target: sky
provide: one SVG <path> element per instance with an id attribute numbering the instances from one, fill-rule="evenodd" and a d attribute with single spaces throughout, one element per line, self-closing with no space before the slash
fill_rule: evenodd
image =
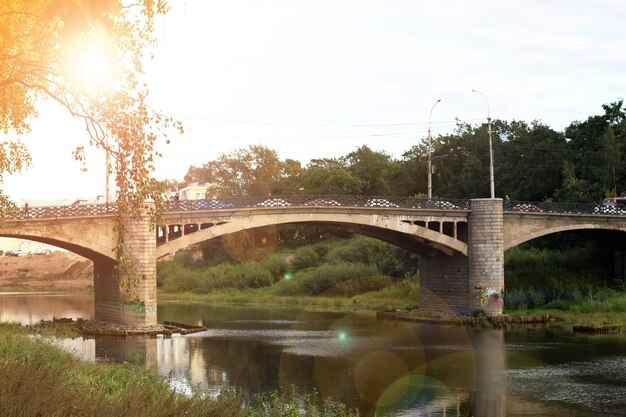
<path id="1" fill-rule="evenodd" d="M 190 165 L 200 165 L 222 154 L 256 143 L 276 150 L 281 159 L 296 159 L 305 164 L 313 158 L 341 157 L 363 145 L 401 159 L 403 153 L 427 138 L 429 125 L 433 136 L 452 132 L 457 119 L 476 125 L 486 122 L 488 113 L 493 119 L 539 121 L 560 132 L 572 122 L 602 113 L 602 105 L 625 97 L 626 81 L 626 3 L 621 0 L 322 0 L 310 1 L 288 0 L 170 0 L 173 9 L 157 25 L 159 44 L 146 68 L 154 109 L 183 121 L 186 133 L 159 147 L 164 155 L 157 164 L 156 178 L 182 180 Z M 27 199 L 60 201 L 104 195 L 104 156 L 98 151 L 88 151 L 89 169 L 84 173 L 71 156 L 72 149 L 87 142 L 83 127 L 51 103 L 43 103 L 30 133 L 22 138 L 32 152 L 33 166 L 20 174 L 5 177 L 5 192 L 17 202 Z"/>

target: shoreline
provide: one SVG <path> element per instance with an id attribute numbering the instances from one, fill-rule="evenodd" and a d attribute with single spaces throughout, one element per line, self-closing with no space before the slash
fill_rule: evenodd
<path id="1" fill-rule="evenodd" d="M 246 306 L 262 306 L 280 308 L 288 307 L 317 311 L 333 311 L 337 312 L 366 311 L 371 312 L 382 319 L 440 324 L 504 327 L 509 325 L 547 323 L 553 321 L 577 328 L 579 332 L 593 333 L 608 332 L 623 332 L 626 327 L 626 317 L 622 312 L 604 311 L 579 312 L 576 305 L 572 305 L 570 310 L 539 309 L 533 310 L 518 310 L 508 311 L 496 319 L 487 317 L 457 316 L 453 315 L 445 316 L 425 313 L 413 308 L 406 308 L 413 300 L 397 297 L 387 298 L 361 297 L 363 298 L 292 296 L 277 296 L 270 293 L 249 290 L 247 291 L 233 291 L 207 294 L 158 292 L 158 301 L 166 303 L 188 302 L 195 303 L 215 303 Z M 51 289 L 15 287 L 0 287 L 0 296 L 24 294 L 56 294 L 93 293 L 93 287 L 66 289 L 57 288 Z"/>

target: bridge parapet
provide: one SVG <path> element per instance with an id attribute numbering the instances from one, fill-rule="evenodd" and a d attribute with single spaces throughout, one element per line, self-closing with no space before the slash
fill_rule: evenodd
<path id="1" fill-rule="evenodd" d="M 6 219 L 11 220 L 17 220 L 24 219 L 28 220 L 33 219 L 61 218 L 87 216 L 101 216 L 113 214 L 117 212 L 117 207 L 114 203 L 104 204 L 77 204 L 53 206 L 47 206 L 25 207 L 20 209 L 8 210 L 6 214 Z"/>
<path id="2" fill-rule="evenodd" d="M 169 201 L 166 206 L 166 211 L 189 211 L 213 209 L 224 209 L 288 207 L 340 207 L 395 208 L 422 209 L 449 210 L 470 210 L 469 199 L 455 199 L 439 200 L 410 197 L 366 196 L 351 195 L 347 196 L 333 195 L 293 195 L 291 196 L 249 196 L 194 200 Z"/>

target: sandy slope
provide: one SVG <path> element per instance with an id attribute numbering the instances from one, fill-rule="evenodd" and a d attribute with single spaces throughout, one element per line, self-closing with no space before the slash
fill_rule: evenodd
<path id="1" fill-rule="evenodd" d="M 87 259 L 71 253 L 54 252 L 50 254 L 35 254 L 22 257 L 0 256 L 0 287 L 23 287 L 77 290 L 93 284 L 93 263 Z"/>

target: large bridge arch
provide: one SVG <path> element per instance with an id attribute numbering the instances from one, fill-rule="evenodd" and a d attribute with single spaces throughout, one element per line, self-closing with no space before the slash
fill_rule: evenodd
<path id="1" fill-rule="evenodd" d="M 7 220 L 0 229 L 0 237 L 7 237 L 35 241 L 52 245 L 75 253 L 95 262 L 116 263 L 115 248 L 116 244 L 115 223 L 113 216 L 106 216 L 101 218 L 85 217 L 67 218 L 57 221 L 48 219 L 18 220 Z"/>
<path id="2" fill-rule="evenodd" d="M 157 258 L 161 258 L 192 245 L 217 237 L 245 230 L 281 224 L 307 224 L 332 225 L 347 228 L 356 232 L 395 244 L 405 249 L 417 252 L 438 252 L 451 256 L 457 254 L 467 256 L 468 249 L 467 243 L 453 236 L 420 225 L 420 221 L 415 221 L 412 216 L 403 216 L 366 213 L 292 213 L 284 211 L 268 214 L 266 209 L 263 213 L 233 215 L 223 218 L 169 219 L 168 223 L 181 225 L 209 223 L 213 225 L 182 236 L 158 246 L 156 252 Z M 467 223 L 467 218 L 451 219 L 450 223 Z"/>

